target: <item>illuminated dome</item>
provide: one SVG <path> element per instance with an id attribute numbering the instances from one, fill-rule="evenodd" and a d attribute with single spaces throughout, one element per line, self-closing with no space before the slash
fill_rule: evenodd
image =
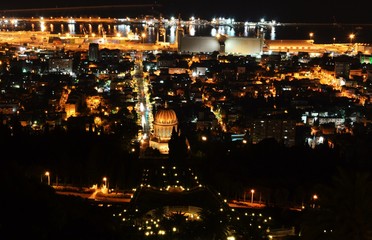
<path id="1" fill-rule="evenodd" d="M 177 125 L 178 123 L 177 117 L 175 111 L 171 109 L 167 108 L 165 108 L 160 110 L 156 113 L 155 118 L 154 124 L 159 125 Z"/>
<path id="2" fill-rule="evenodd" d="M 167 104 L 165 104 L 165 108 L 159 109 L 155 115 L 153 124 L 154 130 L 153 134 L 150 140 L 150 147 L 156 148 L 157 149 L 163 154 L 168 154 L 169 150 L 169 148 L 168 143 L 171 138 L 172 133 L 173 129 L 177 131 L 178 129 L 178 120 L 175 111 L 167 107 Z"/>

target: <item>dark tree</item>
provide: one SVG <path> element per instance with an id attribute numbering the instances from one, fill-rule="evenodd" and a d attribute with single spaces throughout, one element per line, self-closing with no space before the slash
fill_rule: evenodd
<path id="1" fill-rule="evenodd" d="M 188 156 L 188 148 L 186 136 L 179 130 L 178 131 L 173 127 L 170 141 L 168 142 L 169 150 L 169 160 L 172 162 L 184 162 Z"/>

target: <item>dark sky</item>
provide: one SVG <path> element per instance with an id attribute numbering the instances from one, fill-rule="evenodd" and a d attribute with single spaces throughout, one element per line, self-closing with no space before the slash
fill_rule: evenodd
<path id="1" fill-rule="evenodd" d="M 108 9 L 100 8 L 88 10 L 98 16 L 104 17 L 112 13 L 113 17 L 122 17 L 136 15 L 140 13 L 156 15 L 160 13 L 165 17 L 176 16 L 181 15 L 181 18 L 186 19 L 192 16 L 198 17 L 209 20 L 213 17 L 233 17 L 238 21 L 258 21 L 262 18 L 269 20 L 275 20 L 281 22 L 323 22 L 327 23 L 331 22 L 346 23 L 372 23 L 372 18 L 369 1 L 365 0 L 350 2 L 351 1 L 321 0 L 302 1 L 286 0 L 216 0 L 212 1 L 200 0 L 136 0 L 46 0 L 22 1 L 22 4 L 15 0 L 11 1 L 1 1 L 0 6 L 1 10 L 37 8 L 53 8 L 93 6 L 137 4 L 150 4 L 157 3 L 162 7 L 141 9 L 126 8 Z M 69 15 L 74 16 L 81 13 L 76 10 L 66 10 L 59 12 L 53 11 L 54 15 Z M 14 12 L 3 12 L 4 15 L 15 14 Z M 34 15 L 43 15 L 38 10 Z M 50 11 L 48 14 L 53 15 Z"/>

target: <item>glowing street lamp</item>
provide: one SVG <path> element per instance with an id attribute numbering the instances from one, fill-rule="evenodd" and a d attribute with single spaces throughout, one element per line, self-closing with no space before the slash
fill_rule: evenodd
<path id="1" fill-rule="evenodd" d="M 146 33 L 142 33 L 141 38 L 142 36 L 142 44 L 144 44 L 145 36 L 146 38 Z"/>
<path id="2" fill-rule="evenodd" d="M 105 177 L 103 178 L 104 184 L 104 188 L 108 187 L 107 186 L 107 178 Z"/>
<path id="3" fill-rule="evenodd" d="M 251 204 L 253 204 L 254 194 L 255 190 L 253 188 L 251 191 Z"/>
<path id="4" fill-rule="evenodd" d="M 45 176 L 47 176 L 48 181 L 48 185 L 50 185 L 50 173 L 51 172 L 47 171 L 45 172 Z"/>
<path id="5" fill-rule="evenodd" d="M 355 34 L 350 34 L 349 36 L 350 40 L 351 45 L 352 44 L 354 37 L 355 39 Z"/>
<path id="6" fill-rule="evenodd" d="M 313 202 L 314 200 L 313 205 L 313 207 L 314 209 L 316 204 L 315 203 L 318 198 L 318 197 L 315 193 L 313 196 Z"/>
<path id="7" fill-rule="evenodd" d="M 312 40 L 312 39 L 314 35 L 314 33 L 312 32 L 310 32 L 309 35 L 310 40 Z"/>

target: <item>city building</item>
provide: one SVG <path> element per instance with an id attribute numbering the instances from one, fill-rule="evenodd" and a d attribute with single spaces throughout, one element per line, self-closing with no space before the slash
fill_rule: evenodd
<path id="1" fill-rule="evenodd" d="M 262 53 L 263 45 L 263 38 L 233 37 L 221 36 L 213 37 L 197 36 L 193 36 L 185 35 L 180 39 L 180 43 L 178 47 L 179 51 L 189 53 L 214 52 L 218 52 L 221 54 L 246 55 L 258 55 Z"/>
<path id="2" fill-rule="evenodd" d="M 178 121 L 176 113 L 173 109 L 169 109 L 166 102 L 164 108 L 160 108 L 157 112 L 154 119 L 153 126 L 154 130 L 153 134 L 150 138 L 150 147 L 159 150 L 161 154 L 169 154 L 169 148 L 168 143 L 171 138 L 172 133 L 173 129 L 178 130 Z"/>
<path id="3" fill-rule="evenodd" d="M 89 44 L 88 57 L 89 61 L 98 61 L 99 59 L 99 44 L 97 43 L 91 43 Z"/>
<path id="4" fill-rule="evenodd" d="M 54 57 L 56 58 L 50 58 L 48 64 L 49 62 L 49 72 L 54 72 L 67 74 L 71 74 L 73 71 L 73 59 L 71 58 L 58 58 Z"/>
<path id="5" fill-rule="evenodd" d="M 277 118 L 268 118 L 266 119 L 254 119 L 248 123 L 249 133 L 253 143 L 258 143 L 265 139 L 272 138 L 288 147 L 291 147 L 295 145 L 296 141 L 295 136 L 296 138 L 296 120 L 291 119 Z"/>

